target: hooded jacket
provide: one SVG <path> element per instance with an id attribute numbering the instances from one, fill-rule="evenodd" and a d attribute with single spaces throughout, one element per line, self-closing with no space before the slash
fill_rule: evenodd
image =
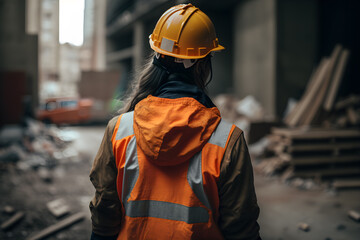
<path id="1" fill-rule="evenodd" d="M 126 146 L 132 138 L 136 139 L 136 144 L 140 166 L 140 176 L 146 175 L 146 178 L 139 177 L 136 184 L 132 186 L 130 200 L 155 199 L 160 196 L 185 205 L 186 199 L 176 190 L 185 186 L 182 182 L 176 180 L 183 168 L 188 169 L 189 162 L 198 152 L 203 152 L 203 167 L 204 189 L 209 202 L 210 215 L 213 226 L 217 229 L 213 231 L 213 239 L 259 239 L 259 228 L 257 221 L 259 210 L 257 205 L 253 182 L 253 176 L 251 163 L 242 131 L 238 128 L 232 125 L 222 150 L 208 144 L 222 120 L 218 110 L 204 93 L 194 86 L 183 82 L 169 81 L 161 87 L 155 96 L 150 96 L 138 103 L 132 115 L 133 132 L 123 136 L 117 135 L 124 115 L 113 118 L 108 125 L 101 145 L 92 167 L 90 178 L 96 190 L 96 194 L 90 204 L 94 234 L 102 236 L 117 236 L 120 231 L 124 232 L 124 225 L 128 226 L 129 220 L 124 213 L 124 204 L 127 199 L 122 199 L 125 162 Z M 141 231 L 149 223 L 133 224 L 140 227 L 135 232 Z M 142 233 L 141 238 L 146 239 L 151 236 Z M 193 239 L 202 239 L 201 234 Z M 184 193 L 192 191 L 185 188 Z M 168 186 L 174 186 L 173 191 Z M 216 154 L 221 157 L 212 157 Z M 151 229 L 157 226 L 156 222 Z M 210 162 L 205 161 L 212 158 Z"/>

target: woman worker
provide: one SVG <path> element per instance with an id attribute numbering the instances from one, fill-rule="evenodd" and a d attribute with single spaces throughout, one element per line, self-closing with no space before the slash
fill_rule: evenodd
<path id="1" fill-rule="evenodd" d="M 224 49 L 218 42 L 212 22 L 203 12 L 190 4 L 181 4 L 168 9 L 160 18 L 150 38 L 150 46 L 155 52 L 145 67 L 125 104 L 121 115 L 109 121 L 104 137 L 90 173 L 90 178 L 96 190 L 95 196 L 90 203 L 92 219 L 92 239 L 252 239 L 260 239 L 257 220 L 259 212 L 254 188 L 251 162 L 242 130 L 222 119 L 218 110 L 206 94 L 205 89 L 212 77 L 211 58 L 213 52 Z"/>

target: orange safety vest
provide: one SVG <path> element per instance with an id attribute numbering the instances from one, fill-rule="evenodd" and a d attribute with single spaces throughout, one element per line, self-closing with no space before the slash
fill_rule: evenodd
<path id="1" fill-rule="evenodd" d="M 121 229 L 117 239 L 167 239 L 224 239 L 217 225 L 219 202 L 217 183 L 219 177 L 221 162 L 230 136 L 235 127 L 222 119 L 204 147 L 189 160 L 176 165 L 164 166 L 155 163 L 148 158 L 137 144 L 133 126 L 134 118 L 134 112 L 128 112 L 120 116 L 115 127 L 112 139 L 113 149 L 118 170 L 117 185 L 118 194 L 122 204 L 122 210 L 123 216 L 121 224 Z"/>

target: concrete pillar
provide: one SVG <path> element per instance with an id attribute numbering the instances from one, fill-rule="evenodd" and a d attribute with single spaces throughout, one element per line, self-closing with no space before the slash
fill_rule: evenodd
<path id="1" fill-rule="evenodd" d="M 144 41 L 145 37 L 144 30 L 144 25 L 142 21 L 139 21 L 135 23 L 134 28 L 134 40 L 133 47 L 134 45 L 133 69 L 135 73 L 141 65 L 142 65 L 144 56 Z"/>
<path id="2" fill-rule="evenodd" d="M 96 50 L 95 57 L 95 69 L 99 71 L 104 71 L 106 67 L 106 49 L 106 41 L 105 37 L 106 33 L 106 26 L 105 22 L 106 18 L 106 2 L 108 1 L 95 1 L 95 9 L 96 15 L 95 13 L 96 18 L 95 27 L 95 41 L 96 45 L 95 52 Z"/>
<path id="3" fill-rule="evenodd" d="M 10 72 L 19 72 L 25 75 L 26 79 L 25 86 L 16 86 L 20 89 L 24 88 L 25 91 L 23 96 L 18 95 L 16 91 L 18 89 L 6 89 L 7 93 L 14 96 L 14 98 L 19 98 L 16 103 L 12 101 L 12 108 L 18 111 L 22 111 L 21 99 L 25 95 L 30 95 L 32 100 L 31 104 L 33 108 L 38 104 L 38 52 L 37 35 L 31 35 L 26 34 L 26 1 L 20 0 L 3 0 L 0 4 L 0 71 L 5 73 Z M 2 108 L 0 105 L 0 114 L 11 114 L 9 113 L 4 113 Z M 6 104 L 9 99 L 5 99 L 2 104 Z"/>
<path id="4" fill-rule="evenodd" d="M 39 15 L 40 13 L 40 0 L 26 0 L 26 33 L 29 34 L 35 34 L 35 35 L 39 33 L 40 23 Z"/>
<path id="5" fill-rule="evenodd" d="M 248 95 L 253 95 L 262 105 L 270 116 L 275 115 L 275 96 L 276 52 L 276 0 L 246 0 L 240 2 L 236 7 L 234 11 L 234 62 L 234 86 L 238 97 L 242 98 Z"/>

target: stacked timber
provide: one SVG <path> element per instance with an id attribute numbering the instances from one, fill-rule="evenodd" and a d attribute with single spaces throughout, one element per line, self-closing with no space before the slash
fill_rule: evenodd
<path id="1" fill-rule="evenodd" d="M 324 57 L 311 76 L 305 91 L 298 103 L 289 113 L 283 121 L 288 127 L 280 128 L 273 128 L 271 133 L 268 137 L 267 154 L 271 156 L 262 160 L 256 168 L 267 175 L 282 174 L 282 180 L 291 179 L 295 180 L 311 178 L 318 180 L 326 179 L 333 181 L 333 187 L 337 188 L 346 187 L 360 187 L 360 96 L 352 95 L 338 100 L 338 92 L 349 57 L 349 51 L 338 44 L 334 49 L 330 57 Z"/>
<path id="2" fill-rule="evenodd" d="M 305 91 L 302 97 L 298 103 L 287 116 L 285 122 L 289 127 L 318 125 L 319 124 L 329 117 L 334 109 L 336 99 L 339 87 L 342 80 L 349 57 L 349 50 L 343 49 L 341 45 L 337 45 L 334 49 L 330 57 L 323 58 L 320 63 L 311 76 Z"/>
<path id="3" fill-rule="evenodd" d="M 341 177 L 360 176 L 360 131 L 355 129 L 303 129 L 274 128 L 272 131 L 273 151 L 276 156 L 272 158 L 277 160 L 277 164 L 282 163 L 286 165 L 291 171 L 291 177 L 312 178 L 320 179 Z"/>

